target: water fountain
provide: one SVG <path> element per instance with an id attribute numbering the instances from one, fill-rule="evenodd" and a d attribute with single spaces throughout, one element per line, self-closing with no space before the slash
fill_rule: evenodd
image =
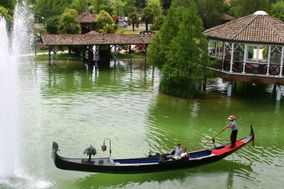
<path id="1" fill-rule="evenodd" d="M 19 83 L 18 74 L 19 74 L 18 63 L 20 62 L 18 58 L 21 54 L 26 53 L 32 48 L 30 48 L 33 38 L 30 36 L 32 35 L 28 28 L 29 24 L 28 23 L 30 17 L 28 9 L 25 3 L 17 3 L 14 13 L 14 19 L 12 33 L 8 34 L 6 26 L 6 22 L 4 18 L 0 16 L 0 84 L 1 82 L 0 89 L 0 177 L 9 177 L 14 176 L 18 153 L 17 147 L 18 133 L 18 123 L 19 107 L 18 103 L 20 99 Z"/>

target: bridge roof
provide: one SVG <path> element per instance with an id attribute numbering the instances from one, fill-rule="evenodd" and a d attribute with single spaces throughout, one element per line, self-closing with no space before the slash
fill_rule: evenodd
<path id="1" fill-rule="evenodd" d="M 138 34 L 106 34 L 88 33 L 83 35 L 81 34 L 47 34 L 42 36 L 42 38 L 44 45 L 49 46 L 65 46 L 88 45 L 126 45 L 145 44 L 149 44 L 153 36 L 153 35 L 146 34 L 148 35 Z"/>

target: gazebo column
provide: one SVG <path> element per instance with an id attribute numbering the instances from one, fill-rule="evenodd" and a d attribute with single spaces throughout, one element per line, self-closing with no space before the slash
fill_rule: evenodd
<path id="1" fill-rule="evenodd" d="M 51 65 L 51 53 L 52 47 L 50 45 L 48 48 L 48 63 L 50 67 Z"/>
<path id="2" fill-rule="evenodd" d="M 223 41 L 222 48 L 223 48 L 222 61 L 221 69 L 223 72 L 224 68 L 225 59 L 226 51 L 226 46 L 225 41 Z"/>
<path id="3" fill-rule="evenodd" d="M 280 101 L 282 96 L 281 87 L 280 85 L 277 85 L 277 89 L 275 90 L 277 90 L 276 97 L 276 101 Z"/>
<path id="4" fill-rule="evenodd" d="M 280 72 L 279 70 L 280 74 L 279 72 L 279 77 L 282 77 L 283 63 L 284 47 L 282 45 L 281 55 L 280 68 Z"/>
<path id="5" fill-rule="evenodd" d="M 230 97 L 232 96 L 233 83 L 231 82 L 229 82 L 227 88 L 227 96 Z"/>
<path id="6" fill-rule="evenodd" d="M 231 54 L 230 67 L 230 71 L 228 72 L 232 73 L 233 71 L 234 55 L 234 43 L 232 43 L 231 48 Z"/>
<path id="7" fill-rule="evenodd" d="M 245 44 L 244 56 L 243 61 L 243 69 L 242 73 L 245 74 L 245 71 L 246 63 L 248 55 L 248 51 L 247 44 Z"/>
<path id="8" fill-rule="evenodd" d="M 268 54 L 267 67 L 267 71 L 266 75 L 269 76 L 269 72 L 271 59 L 271 45 L 269 45 L 268 50 Z"/>

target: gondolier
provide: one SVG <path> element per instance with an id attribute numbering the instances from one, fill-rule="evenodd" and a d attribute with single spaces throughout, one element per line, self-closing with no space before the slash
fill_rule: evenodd
<path id="1" fill-rule="evenodd" d="M 232 131 L 230 136 L 231 144 L 231 148 L 234 148 L 235 147 L 236 139 L 237 139 L 238 127 L 236 121 L 236 117 L 232 115 L 231 114 L 228 118 L 229 122 L 228 125 L 222 130 L 225 130 L 229 128 L 231 128 L 231 132 Z"/>

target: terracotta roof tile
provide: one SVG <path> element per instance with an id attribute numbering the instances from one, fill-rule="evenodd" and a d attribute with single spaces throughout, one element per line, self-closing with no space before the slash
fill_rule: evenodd
<path id="1" fill-rule="evenodd" d="M 251 42 L 261 43 L 276 44 L 284 44 L 284 23 L 277 19 L 268 15 L 260 15 L 252 14 L 232 21 L 209 29 L 204 32 L 204 33 L 208 38 L 212 38 L 226 40 L 230 41 Z"/>
<path id="2" fill-rule="evenodd" d="M 86 35 L 74 34 L 46 34 L 48 35 L 43 35 L 42 38 L 44 45 L 48 45 L 52 46 L 53 45 L 88 45 L 103 44 L 118 45 L 127 44 L 125 45 L 140 44 L 149 44 L 149 43 L 153 36 L 153 35 L 130 34 L 126 35 L 127 34 L 90 34 Z"/>
<path id="3" fill-rule="evenodd" d="M 85 13 L 80 14 L 78 17 L 79 22 L 82 23 L 92 23 L 96 22 L 96 15 L 93 14 L 89 12 L 85 12 Z"/>

